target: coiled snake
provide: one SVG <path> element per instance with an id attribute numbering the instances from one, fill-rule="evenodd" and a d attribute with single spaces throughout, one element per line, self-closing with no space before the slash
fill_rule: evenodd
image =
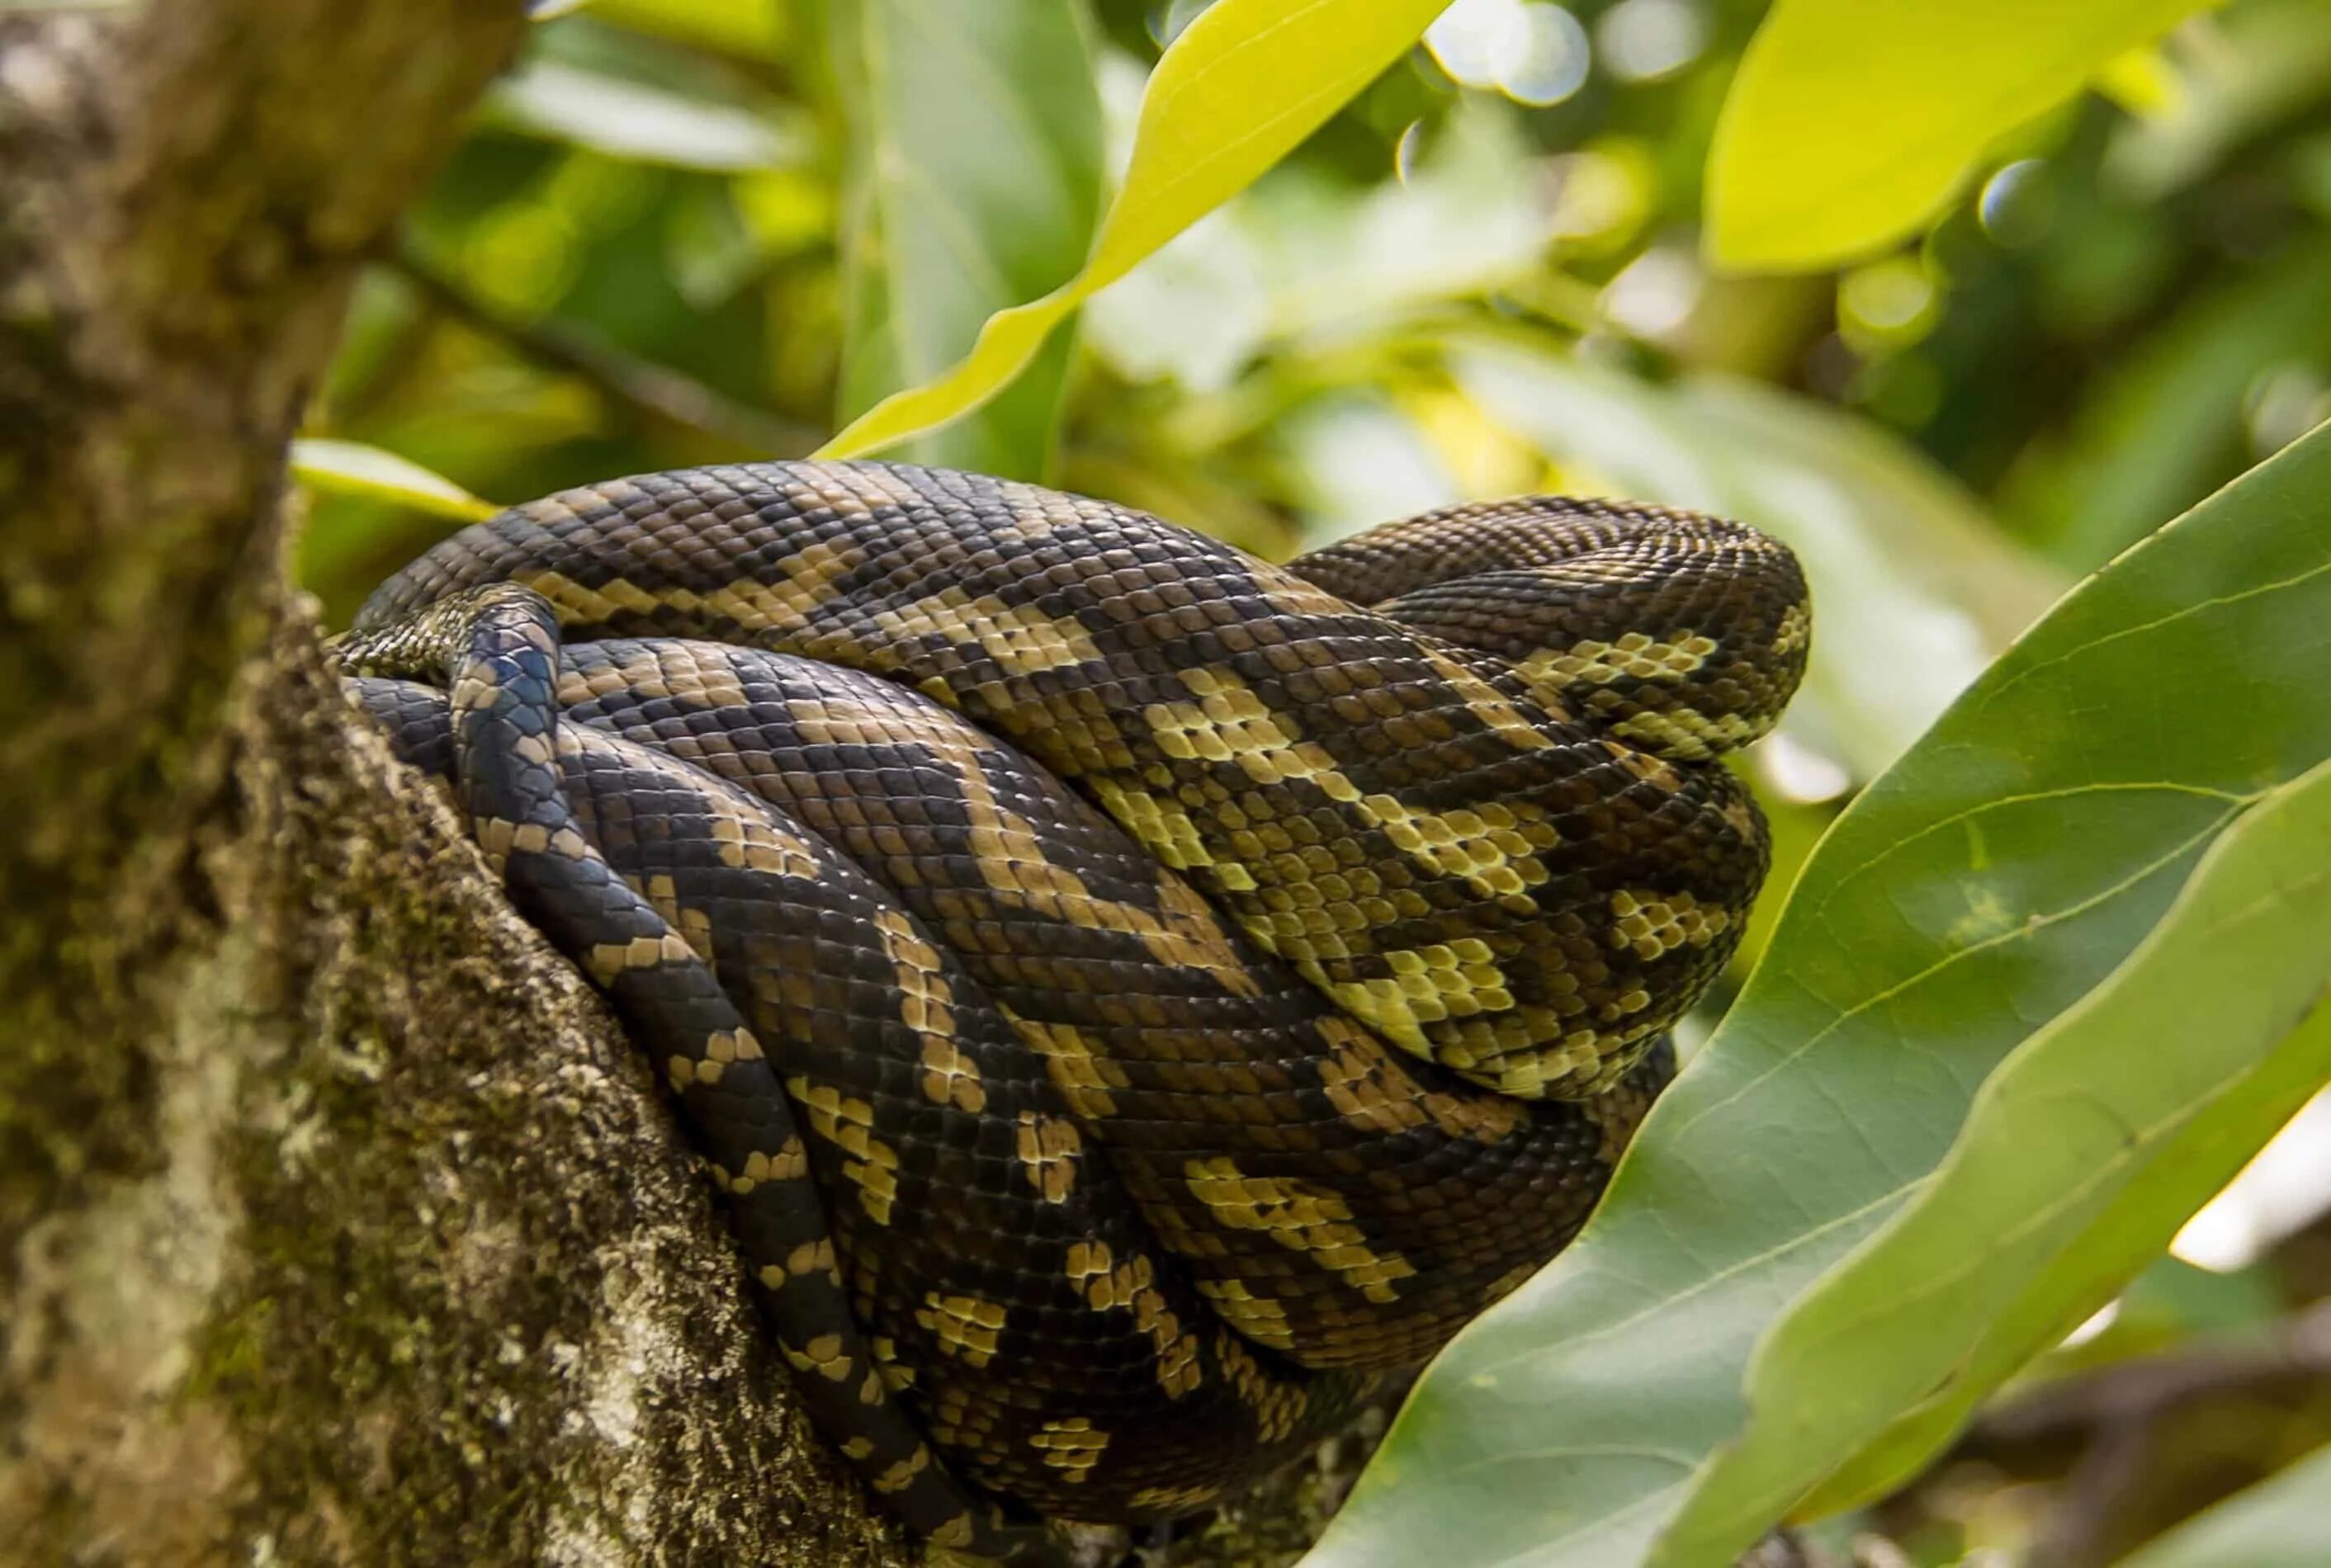
<path id="1" fill-rule="evenodd" d="M 1252 1479 L 1338 1422 L 1379 1373 L 1416 1364 L 1569 1240 L 1668 1072 L 1667 1031 L 1730 954 L 1767 861 L 1762 819 L 1717 755 L 1766 729 L 1803 671 L 1810 615 L 1794 558 L 1746 527 L 1657 508 L 1537 498 L 1428 513 L 1276 567 L 1137 511 L 1026 485 L 916 467 L 806 461 L 646 474 L 521 505 L 435 547 L 375 594 L 341 651 L 355 691 L 410 760 L 449 779 L 520 909 L 592 976 L 667 1076 L 720 1187 L 768 1321 L 816 1420 L 902 1520 L 940 1544 L 1001 1558 L 1044 1554 L 1036 1516 L 1137 1523 L 1191 1511 Z"/>

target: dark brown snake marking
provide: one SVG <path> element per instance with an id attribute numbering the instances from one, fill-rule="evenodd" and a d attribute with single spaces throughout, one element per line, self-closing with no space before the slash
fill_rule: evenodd
<path id="1" fill-rule="evenodd" d="M 1765 868 L 1763 822 L 1716 755 L 1767 727 L 1802 671 L 1808 622 L 1802 581 L 1785 549 L 1735 524 L 1658 509 L 1539 499 L 1428 514 L 1277 568 L 1137 512 L 1023 485 L 914 468 L 804 462 L 642 476 L 529 503 L 442 545 L 376 594 L 346 651 L 351 669 L 434 676 L 452 695 L 373 676 L 353 683 L 411 761 L 452 778 L 522 909 L 590 971 L 666 1071 L 725 1188 L 771 1323 L 824 1427 L 910 1525 L 949 1545 L 1034 1559 L 1045 1546 L 977 1495 L 1043 1516 L 1137 1523 L 1190 1510 L 1247 1483 L 1341 1420 L 1377 1372 L 1416 1364 L 1570 1238 L 1670 1067 L 1663 1032 L 1724 962 Z"/>

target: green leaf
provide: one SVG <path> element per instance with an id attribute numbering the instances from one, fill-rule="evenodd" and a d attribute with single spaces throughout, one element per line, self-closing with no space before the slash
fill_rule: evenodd
<path id="1" fill-rule="evenodd" d="M 2182 893 L 2136 950 L 2094 991 L 2025 1041 L 1981 1088 L 1951 1154 L 1917 1195 L 1766 1334 L 1749 1367 L 1747 1430 L 1708 1464 L 1652 1562 L 1665 1565 L 1730 1563 L 1832 1468 L 1891 1426 L 1882 1464 L 1863 1460 L 1852 1483 L 1832 1480 L 1832 1493 L 1868 1497 L 1888 1489 L 1941 1449 L 1983 1396 L 2111 1297 L 2331 1075 L 2331 1011 L 2299 1027 L 2331 986 L 2331 765 L 2264 795 L 2214 841 Z"/>
<path id="2" fill-rule="evenodd" d="M 2041 435 L 2021 457 L 2001 498 L 2001 508 L 2068 567 L 2090 570 L 2144 536 L 2154 519 L 2199 500 L 2239 462 L 2248 437 L 2248 405 L 2265 367 L 2331 364 L 2331 302 L 2321 284 L 2331 265 L 2331 241 L 2314 236 L 2186 298 L 2174 311 L 2096 377 L 2060 432 Z"/>
<path id="3" fill-rule="evenodd" d="M 940 426 L 994 396 L 1035 358 L 1053 329 L 1085 299 L 1122 276 L 1168 240 L 1248 185 L 1290 150 L 1411 46 L 1446 0 L 1219 0 L 1182 32 L 1161 59 L 1145 91 L 1128 169 L 1083 269 L 1052 291 L 988 318 L 968 356 L 942 375 L 891 395 L 846 427 L 817 454 L 830 458 L 856 457 Z"/>
<path id="4" fill-rule="evenodd" d="M 2106 62 L 2097 72 L 2096 90 L 2132 116 L 2141 119 L 2163 119 L 2179 114 L 2185 106 L 2184 81 L 2176 69 L 2157 47 L 2144 46 L 2127 52 Z"/>
<path id="5" fill-rule="evenodd" d="M 2123 1562 L 2121 1568 L 2288 1568 L 2322 1560 L 2325 1541 L 2331 1540 L 2331 1447 L 2324 1447 L 2276 1475 L 2214 1506 L 2153 1541 Z"/>
<path id="6" fill-rule="evenodd" d="M 1737 517 L 1787 540 L 1804 561 L 1816 605 L 1816 633 L 1806 682 L 1788 721 L 1793 731 L 1814 730 L 1860 779 L 1879 774 L 2062 591 L 2060 580 L 2005 542 L 1958 486 L 1888 433 L 1832 409 L 1742 380 L 1702 375 L 1663 385 L 1545 353 L 1504 346 L 1460 348 L 1452 366 L 1460 385 L 1493 420 L 1530 442 L 1565 470 L 1565 483 Z"/>
<path id="7" fill-rule="evenodd" d="M 291 442 L 290 470 L 295 480 L 315 491 L 389 501 L 426 514 L 469 522 L 491 517 L 500 509 L 426 468 L 376 446 L 337 439 L 304 438 Z"/>
<path id="8" fill-rule="evenodd" d="M 775 62 L 783 59 L 792 29 L 786 0 L 594 0 L 591 12 L 599 19 L 633 31 L 667 38 L 735 57 Z"/>
<path id="9" fill-rule="evenodd" d="M 516 132 L 583 147 L 623 160 L 717 172 L 769 169 L 798 165 L 808 156 L 808 139 L 799 128 L 738 107 L 700 101 L 662 89 L 560 62 L 538 59 L 498 83 L 480 111 L 486 123 Z"/>
<path id="10" fill-rule="evenodd" d="M 2022 1042 L 2098 986 L 2155 929 L 2205 851 L 2265 794 L 2330 756 L 2331 537 L 2320 525 L 2320 498 L 2331 485 L 2331 431 L 2297 443 L 2089 579 L 2031 630 L 1840 819 L 1801 876 L 1764 960 L 1729 1015 L 1648 1118 L 1587 1231 L 1538 1277 L 1464 1331 L 1419 1383 L 1378 1457 L 1312 1559 L 1315 1568 L 1433 1562 L 1441 1568 L 1613 1568 L 1641 1562 L 1688 1498 L 1699 1469 L 1747 1421 L 1743 1381 L 1759 1338 L 1820 1278 L 1934 1178 L 1980 1084 Z M 2145 1033 L 2123 1043 L 2148 1062 L 2195 1042 Z"/>
<path id="11" fill-rule="evenodd" d="M 1546 253 L 1557 236 L 1554 212 L 1533 180 L 1539 155 L 1512 106 L 1486 94 L 1460 97 L 1402 178 L 1367 186 L 1300 163 L 1280 166 L 1206 223 L 1186 232 L 1084 307 L 1084 341 L 1131 379 L 1171 376 L 1194 392 L 1228 388 L 1267 344 L 1313 337 L 1342 345 L 1451 299 L 1546 279 Z M 1371 521 L 1397 512 L 1381 502 Z"/>
<path id="12" fill-rule="evenodd" d="M 1075 272 L 1090 242 L 1101 192 L 1101 121 L 1082 6 L 1056 0 L 840 0 L 832 12 L 836 62 L 853 119 L 854 167 L 843 268 L 848 318 L 842 402 L 845 419 L 896 390 L 937 375 L 967 350 L 992 313 L 1051 290 Z M 1044 477 L 1070 348 L 1065 337 L 1045 355 L 1042 368 L 980 413 L 904 453 L 917 461 L 1030 480 Z"/>
<path id="13" fill-rule="evenodd" d="M 1712 261 L 1737 269 L 1815 270 L 1852 259 L 1912 234 L 1960 185 L 2003 135 L 2073 95 L 2123 53 L 2146 43 L 2212 0 L 2093 0 L 2034 7 L 2026 0 L 1935 0 L 1874 6 L 1860 0 L 1778 0 L 1745 52 L 1718 120 L 1708 158 L 1706 244 Z"/>

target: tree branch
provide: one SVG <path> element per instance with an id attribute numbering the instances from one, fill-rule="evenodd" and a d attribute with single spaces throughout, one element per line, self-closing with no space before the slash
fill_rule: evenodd
<path id="1" fill-rule="evenodd" d="M 737 449 L 737 457 L 761 459 L 805 456 L 822 442 L 823 432 L 739 403 L 680 373 L 622 352 L 557 321 L 519 321 L 480 299 L 423 258 L 405 248 L 390 260 L 390 269 L 444 316 L 526 357 L 581 380 L 605 399 L 638 417 L 675 425 Z"/>
<path id="2" fill-rule="evenodd" d="M 61 1562 L 902 1563 L 793 1414 L 785 1382 L 745 1311 L 734 1258 L 639 1062 L 577 976 L 511 915 L 451 814 L 346 707 L 281 577 L 283 451 L 329 355 L 351 280 L 458 134 L 461 114 L 519 37 L 518 1 L 170 0 L 168 5 L 0 15 L 0 1540 Z"/>
<path id="3" fill-rule="evenodd" d="M 0 14 L 0 724 L 11 740 L 0 760 L 0 877 L 14 916 L 0 950 L 0 992 L 39 1008 L 15 1032 L 49 1104 L 100 1103 L 121 1089 L 122 1065 L 88 1060 L 129 1004 L 142 957 L 186 909 L 184 848 L 226 790 L 226 703 L 234 675 L 262 648 L 279 603 L 282 450 L 328 356 L 355 271 L 456 135 L 459 114 L 507 58 L 522 27 L 519 7 L 444 0 L 355 7 L 328 0 L 214 0 L 84 13 Z M 0 1240 L 66 1175 L 45 1136 L 1 1121 Z"/>

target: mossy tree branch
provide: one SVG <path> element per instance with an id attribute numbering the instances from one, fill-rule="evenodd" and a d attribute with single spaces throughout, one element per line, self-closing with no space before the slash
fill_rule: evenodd
<path id="1" fill-rule="evenodd" d="M 523 26 L 518 1 L 177 0 L 138 6 L 0 13 L 0 1555 L 63 1563 L 903 1562 L 796 1424 L 776 1366 L 741 1307 L 733 1258 L 641 1067 L 583 984 L 508 912 L 450 814 L 348 713 L 283 582 L 283 451 L 330 352 L 352 280 L 457 135 L 465 108 L 509 55 Z"/>

